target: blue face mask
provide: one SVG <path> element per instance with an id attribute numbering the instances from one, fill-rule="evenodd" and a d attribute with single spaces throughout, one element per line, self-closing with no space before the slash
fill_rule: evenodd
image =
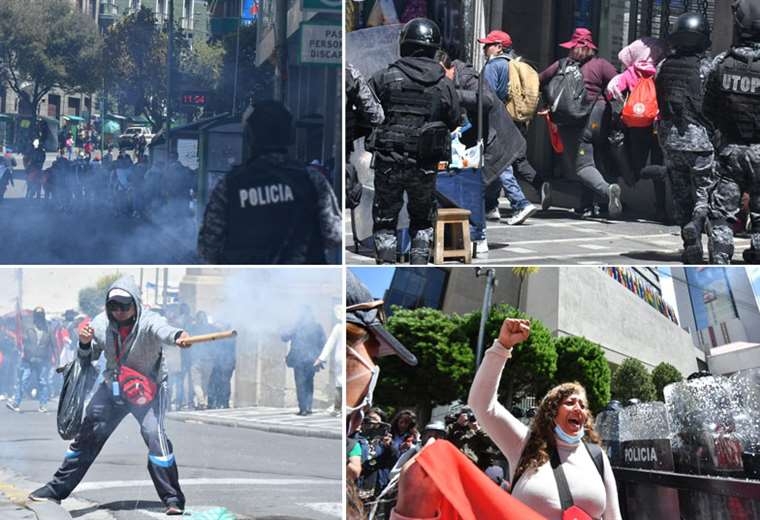
<path id="1" fill-rule="evenodd" d="M 584 429 L 581 429 L 576 435 L 572 436 L 566 433 L 559 425 L 555 425 L 554 430 L 555 433 L 559 439 L 568 444 L 577 444 L 581 441 L 585 434 Z"/>

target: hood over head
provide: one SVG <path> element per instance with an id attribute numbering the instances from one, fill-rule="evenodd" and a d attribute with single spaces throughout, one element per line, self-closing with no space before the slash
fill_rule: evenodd
<path id="1" fill-rule="evenodd" d="M 140 294 L 140 290 L 133 277 L 127 274 L 113 282 L 109 287 L 106 293 L 105 303 L 111 300 L 118 301 L 125 304 L 130 297 L 134 303 L 136 308 L 135 321 L 138 321 L 142 311 L 142 304 Z M 114 323 L 110 314 L 106 309 L 109 322 Z"/>
<path id="2" fill-rule="evenodd" d="M 432 86 L 441 80 L 444 76 L 444 69 L 437 61 L 432 58 L 422 57 L 406 57 L 401 58 L 391 65 L 399 69 L 411 79 L 427 86 Z"/>

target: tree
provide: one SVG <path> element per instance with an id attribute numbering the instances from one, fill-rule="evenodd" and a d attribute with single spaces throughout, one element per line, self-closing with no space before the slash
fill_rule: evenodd
<path id="1" fill-rule="evenodd" d="M 518 291 L 516 307 L 519 310 L 521 301 L 522 291 L 525 280 L 531 275 L 535 273 L 539 270 L 539 267 L 531 266 L 524 266 L 520 267 L 513 267 L 512 270 L 513 274 L 518 277 L 520 281 L 518 287 Z"/>
<path id="2" fill-rule="evenodd" d="M 485 338 L 497 338 L 504 318 L 518 318 L 531 319 L 531 333 L 528 340 L 514 347 L 512 357 L 503 374 L 499 389 L 501 400 L 509 409 L 515 400 L 528 395 L 543 395 L 549 387 L 557 367 L 557 355 L 550 332 L 540 321 L 532 318 L 510 306 L 502 304 L 492 307 L 486 322 Z M 481 312 L 468 313 L 464 318 L 464 327 L 472 349 L 476 348 Z"/>
<path id="3" fill-rule="evenodd" d="M 110 91 L 115 91 L 121 103 L 130 106 L 135 116 L 143 115 L 148 119 L 153 129 L 157 130 L 164 124 L 168 97 L 168 72 L 167 67 L 168 45 L 168 34 L 157 24 L 157 20 L 152 10 L 143 6 L 139 10 L 123 18 L 108 30 L 105 40 L 105 45 L 110 67 L 110 73 L 107 78 L 110 82 L 108 87 Z M 180 57 L 188 52 L 189 45 L 180 28 L 176 26 L 174 33 L 174 64 L 180 63 Z"/>
<path id="4" fill-rule="evenodd" d="M 237 48 L 237 36 L 235 32 L 228 34 L 221 42 L 225 51 L 222 72 L 218 90 L 212 96 L 212 108 L 218 112 L 228 112 L 232 110 L 232 101 L 235 88 L 235 70 L 237 66 L 237 83 L 236 110 L 242 112 L 251 99 L 262 99 L 270 98 L 273 89 L 274 73 L 272 64 L 266 63 L 256 66 L 257 36 L 257 28 L 256 24 L 240 27 L 239 55 L 236 62 Z"/>
<path id="5" fill-rule="evenodd" d="M 102 77 L 101 58 L 102 39 L 93 20 L 74 9 L 71 2 L 64 0 L 3 0 L 0 5 L 0 76 L 28 107 L 29 111 L 36 115 L 41 101 L 54 87 L 67 91 L 78 91 L 91 92 L 97 89 Z"/>
<path id="6" fill-rule="evenodd" d="M 104 276 L 98 279 L 94 286 L 84 288 L 79 291 L 78 296 L 79 307 L 82 312 L 93 317 L 104 310 L 106 296 L 106 292 L 111 285 L 122 276 L 118 274 L 113 274 Z"/>
<path id="7" fill-rule="evenodd" d="M 653 384 L 655 388 L 657 400 L 664 402 L 664 387 L 671 383 L 682 381 L 683 377 L 679 370 L 669 363 L 662 362 L 653 369 L 651 376 Z"/>
<path id="8" fill-rule="evenodd" d="M 610 400 L 611 373 L 609 365 L 604 356 L 604 352 L 599 345 L 583 337 L 569 336 L 560 338 L 555 341 L 555 346 L 557 354 L 557 371 L 555 375 L 556 384 L 572 381 L 577 381 L 585 387 L 589 401 L 589 406 L 592 412 L 596 413 L 604 407 Z"/>
<path id="9" fill-rule="evenodd" d="M 644 402 L 655 400 L 655 388 L 652 382 L 652 378 L 641 361 L 633 358 L 627 358 L 620 366 L 615 373 L 612 380 L 612 396 L 622 402 L 624 402 L 632 398 L 637 398 Z"/>
<path id="10" fill-rule="evenodd" d="M 466 398 L 474 373 L 474 355 L 462 327 L 462 318 L 456 315 L 447 315 L 438 310 L 427 308 L 410 309 L 395 308 L 386 328 L 416 355 L 419 362 L 416 367 L 410 367 L 394 356 L 381 359 L 381 374 L 375 394 L 375 401 L 381 405 L 414 405 L 421 420 L 425 420 L 429 417 L 432 406 Z"/>

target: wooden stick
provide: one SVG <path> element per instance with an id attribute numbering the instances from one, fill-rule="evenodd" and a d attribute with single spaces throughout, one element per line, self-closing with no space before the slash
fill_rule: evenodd
<path id="1" fill-rule="evenodd" d="M 237 330 L 228 330 L 230 331 L 225 331 L 206 334 L 192 336 L 182 339 L 182 342 L 186 345 L 191 345 L 197 343 L 206 342 L 224 339 L 232 338 L 237 336 Z"/>

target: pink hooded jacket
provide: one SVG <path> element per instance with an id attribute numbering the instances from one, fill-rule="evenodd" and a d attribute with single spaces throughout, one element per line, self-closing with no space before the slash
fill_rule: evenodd
<path id="1" fill-rule="evenodd" d="M 641 78 L 651 77 L 656 74 L 658 64 L 665 58 L 667 51 L 667 44 L 658 38 L 644 37 L 634 41 L 619 52 L 618 57 L 626 68 L 623 72 L 617 75 L 607 84 L 607 97 L 622 100 L 625 92 L 630 92 L 638 83 Z"/>

